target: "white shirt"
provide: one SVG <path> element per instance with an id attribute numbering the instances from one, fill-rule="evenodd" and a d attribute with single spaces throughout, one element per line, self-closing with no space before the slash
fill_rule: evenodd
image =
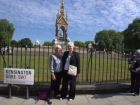
<path id="1" fill-rule="evenodd" d="M 69 68 L 70 60 L 71 56 L 68 56 L 66 60 L 65 67 L 64 65 L 64 70 L 68 70 Z"/>

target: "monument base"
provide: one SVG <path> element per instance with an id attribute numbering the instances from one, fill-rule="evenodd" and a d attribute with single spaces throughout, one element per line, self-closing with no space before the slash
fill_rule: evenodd
<path id="1" fill-rule="evenodd" d="M 66 46 L 70 41 L 71 43 L 70 39 L 66 40 L 67 41 L 60 40 L 55 38 L 52 42 L 52 45 L 57 45 Z"/>

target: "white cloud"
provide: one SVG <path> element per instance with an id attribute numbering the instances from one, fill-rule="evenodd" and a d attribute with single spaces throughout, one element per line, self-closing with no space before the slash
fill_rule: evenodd
<path id="1" fill-rule="evenodd" d="M 64 0 L 65 11 L 68 15 L 69 23 L 69 27 L 74 28 L 80 28 L 80 32 L 82 32 L 89 33 L 87 32 L 93 33 L 103 29 L 108 29 L 121 30 L 125 29 L 130 22 L 137 17 L 140 17 L 140 1 L 138 0 Z M 11 0 L 0 0 L 0 19 L 5 18 L 9 20 L 18 26 L 23 26 L 28 27 L 28 25 L 32 26 L 37 25 L 41 28 L 46 28 L 55 27 L 55 21 L 58 10 L 60 10 L 60 4 L 61 0 Z"/>
<path id="2" fill-rule="evenodd" d="M 11 3 L 11 0 L 1 0 L 0 3 L 0 10 L 4 10 L 2 11 L 4 12 L 0 11 L 1 15 L 0 17 L 1 19 L 4 15 L 5 16 L 10 20 L 16 22 L 18 25 L 19 23 L 24 25 L 25 24 L 50 24 L 54 23 L 53 21 L 55 20 L 55 16 L 57 11 L 57 6 L 50 3 L 51 2 L 46 1 L 42 4 L 39 4 L 41 3 L 34 1 L 36 0 L 22 0 L 24 1 L 18 0 L 13 0 Z M 47 5 L 42 5 L 45 4 Z"/>
<path id="3" fill-rule="evenodd" d="M 139 4 L 140 4 L 140 1 L 126 0 L 115 0 L 117 1 L 111 0 L 77 0 L 79 1 L 75 1 L 75 3 L 73 7 L 71 8 L 74 8 L 69 10 L 70 14 L 69 19 L 70 17 L 70 20 L 76 23 L 82 24 L 81 26 L 85 24 L 88 25 L 97 25 L 101 26 L 102 24 L 102 27 L 106 26 L 110 27 L 113 26 L 114 28 L 116 27 L 120 29 L 124 28 L 135 18 L 139 16 L 140 16 L 140 9 L 139 11 L 140 5 L 136 5 Z"/>

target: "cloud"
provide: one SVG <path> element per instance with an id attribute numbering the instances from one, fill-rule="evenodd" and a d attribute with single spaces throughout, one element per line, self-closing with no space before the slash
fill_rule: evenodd
<path id="1" fill-rule="evenodd" d="M 111 27 L 115 29 L 115 27 L 120 28 L 118 29 L 126 28 L 127 25 L 135 18 L 140 16 L 140 9 L 139 11 L 140 5 L 140 1 L 128 0 L 115 0 L 117 1 L 111 0 L 78 0 L 74 2 L 73 9 L 70 9 L 69 12 L 70 15 L 69 16 L 70 20 L 76 23 L 81 24 L 80 26 L 89 25 L 96 25 L 104 28 L 104 26 L 109 27 Z"/>
<path id="2" fill-rule="evenodd" d="M 128 21 L 129 21 L 135 18 L 136 17 L 140 16 L 140 9 L 139 11 L 140 5 L 139 6 L 140 2 L 139 0 L 115 0 L 117 1 L 111 0 L 74 0 L 68 1 L 64 0 L 65 4 L 65 10 L 68 14 L 69 21 L 70 21 L 74 24 L 79 24 L 79 26 L 90 25 L 102 25 L 106 24 L 110 25 L 111 24 L 115 26 L 122 26 Z M 40 0 L 42 1 L 36 0 L 12 0 L 12 3 L 11 0 L 1 0 L 0 3 L 0 11 L 1 15 L 0 18 L 2 18 L 4 16 L 13 21 L 17 23 L 25 24 L 29 23 L 31 24 L 50 25 L 55 23 L 56 14 L 60 8 L 60 1 L 56 0 Z"/>
<path id="3" fill-rule="evenodd" d="M 5 16 L 10 20 L 13 21 L 18 24 L 22 25 L 26 24 L 24 25 L 31 24 L 35 24 L 46 25 L 54 23 L 55 17 L 57 10 L 57 6 L 53 4 L 46 0 L 43 2 L 43 0 L 42 1 L 42 2 L 38 2 L 34 0 L 12 0 L 12 3 L 11 0 L 1 0 L 0 3 L 0 10 L 4 10 L 2 11 L 0 11 L 1 15 L 0 18 L 4 18 L 2 17 Z"/>
<path id="4" fill-rule="evenodd" d="M 95 33 L 101 30 L 106 29 L 113 29 L 119 31 L 121 31 L 125 29 L 136 17 L 140 17 L 140 1 L 138 0 L 64 0 L 64 4 L 65 12 L 68 16 L 69 26 L 72 31 L 72 32 L 77 31 L 79 31 L 79 37 L 81 33 L 82 34 L 86 34 L 85 35 L 93 33 L 95 36 Z M 13 23 L 17 26 L 29 27 L 33 27 L 35 26 L 39 28 L 53 29 L 55 28 L 55 24 L 56 16 L 57 13 L 60 9 L 60 4 L 61 0 L 11 0 L 0 0 L 0 19 L 5 18 L 12 22 Z M 53 33 L 54 35 L 54 32 L 50 33 L 52 34 Z M 54 28 L 50 28 L 50 27 L 54 27 Z"/>

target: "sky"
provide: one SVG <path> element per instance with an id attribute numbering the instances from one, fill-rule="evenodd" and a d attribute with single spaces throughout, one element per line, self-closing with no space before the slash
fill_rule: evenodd
<path id="1" fill-rule="evenodd" d="M 140 18 L 140 0 L 64 0 L 64 11 L 66 15 L 67 13 L 68 19 L 68 36 L 73 42 L 77 40 L 80 41 L 89 41 L 87 40 L 94 41 L 95 34 L 98 32 L 102 30 L 108 30 L 112 29 L 118 31 L 122 31 L 127 28 L 130 23 L 136 18 Z M 14 24 L 15 30 L 13 37 L 13 40 L 17 40 L 17 41 L 23 38 L 30 38 L 33 44 L 34 44 L 36 40 L 39 40 L 40 44 L 43 44 L 45 40 L 46 41 L 51 41 L 54 39 L 55 35 L 55 29 L 56 15 L 60 9 L 61 4 L 61 0 L 0 0 L 0 19 L 7 19 L 9 22 Z"/>

